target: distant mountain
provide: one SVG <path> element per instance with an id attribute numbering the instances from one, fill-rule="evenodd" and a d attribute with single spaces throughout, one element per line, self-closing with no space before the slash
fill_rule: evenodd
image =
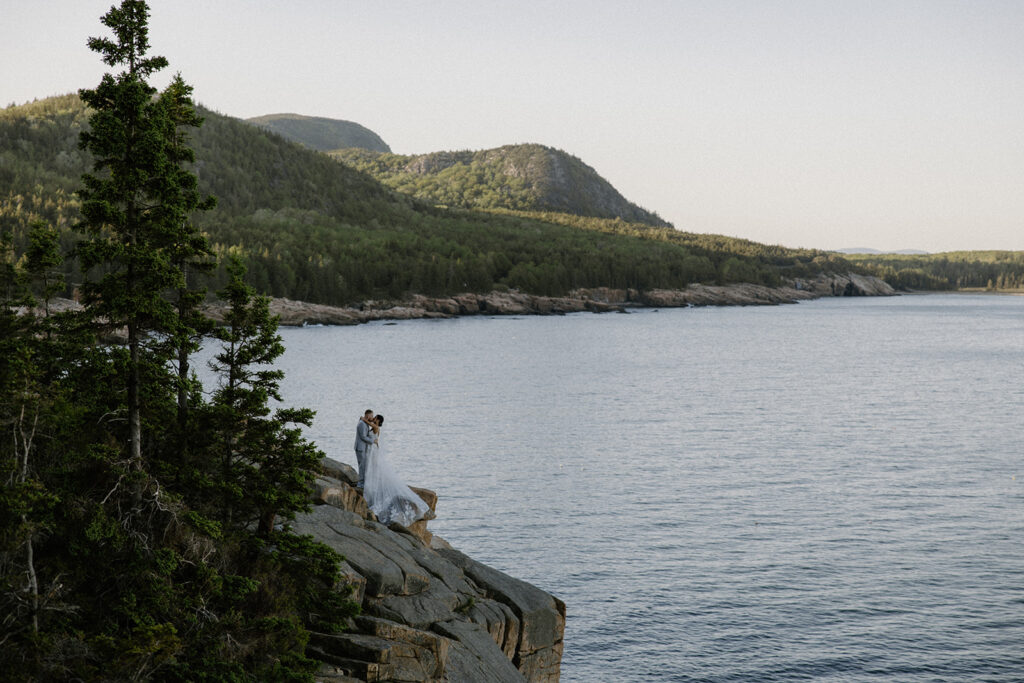
<path id="1" fill-rule="evenodd" d="M 837 254 L 764 245 L 725 236 L 694 234 L 637 222 L 545 211 L 446 208 L 399 193 L 367 174 L 278 135 L 268 135 L 250 123 L 202 109 L 205 122 L 200 129 L 184 131 L 195 151 L 200 191 L 217 196 L 216 209 L 193 217 L 219 255 L 237 254 L 248 263 L 248 280 L 262 292 L 309 302 L 344 305 L 369 299 L 399 299 L 414 293 L 435 296 L 513 288 L 528 294 L 562 295 L 576 288 L 679 289 L 691 284 L 744 282 L 774 285 L 789 277 L 812 277 L 821 272 L 849 272 L 850 264 Z M 40 219 L 58 228 L 63 252 L 71 254 L 78 238 L 80 176 L 92 167 L 92 158 L 77 146 L 79 133 L 89 126 L 89 112 L 75 94 L 0 109 L 0 235 L 10 234 L 14 253 L 0 253 L 0 263 L 25 253 L 30 225 Z M 500 170 L 511 188 L 519 188 L 525 203 L 543 178 L 553 199 L 577 207 L 601 207 L 601 201 L 619 197 L 618 215 L 631 205 L 575 157 L 535 145 L 480 153 L 457 153 L 449 164 L 441 154 L 416 158 L 428 181 L 448 173 L 473 171 L 480 192 L 502 186 L 489 174 Z M 72 286 L 82 278 L 71 261 L 64 270 Z M 221 272 L 209 283 L 212 292 L 225 282 Z M 465 197 L 476 197 L 472 182 L 461 189 Z"/>
<path id="2" fill-rule="evenodd" d="M 294 141 L 316 150 L 327 151 L 345 148 L 359 148 L 375 152 L 390 153 L 390 147 L 373 131 L 355 122 L 319 117 L 312 117 L 289 113 L 281 113 L 249 118 L 246 122 L 268 129 Z"/>
<path id="3" fill-rule="evenodd" d="M 558 212 L 587 217 L 617 219 L 659 227 L 672 227 L 657 215 L 628 201 L 606 180 L 580 159 L 563 151 L 537 144 L 521 144 L 480 151 L 437 152 L 413 156 L 375 153 L 357 149 L 335 150 L 330 154 L 347 165 L 370 174 L 385 184 L 399 191 L 435 204 L 453 207 Z"/>
<path id="4" fill-rule="evenodd" d="M 833 250 L 838 253 L 849 254 L 870 254 L 874 255 L 883 254 L 910 255 L 926 255 L 930 253 L 926 251 L 910 249 L 891 251 L 884 251 L 872 248 L 861 247 L 855 248 L 846 248 Z"/>
<path id="5" fill-rule="evenodd" d="M 878 254 L 883 253 L 879 250 L 865 247 L 855 247 L 853 248 L 845 248 L 833 250 L 838 253 L 847 254 Z"/>

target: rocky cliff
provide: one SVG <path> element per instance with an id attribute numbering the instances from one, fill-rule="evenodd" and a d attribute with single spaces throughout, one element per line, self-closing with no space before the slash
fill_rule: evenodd
<path id="1" fill-rule="evenodd" d="M 426 519 L 406 528 L 396 524 L 386 526 L 378 522 L 355 485 L 356 473 L 349 465 L 324 458 L 322 476 L 317 480 L 312 511 L 297 518 L 293 526 L 298 533 L 310 534 L 346 557 L 343 569 L 362 607 L 362 614 L 353 621 L 351 631 L 338 635 L 314 634 L 306 653 L 324 663 L 317 680 L 326 683 L 350 683 L 354 681 L 436 681 L 494 683 L 521 681 L 553 682 L 559 679 L 565 621 L 565 603 L 531 585 L 471 559 L 428 531 Z M 427 489 L 414 489 L 431 507 L 430 519 L 436 515 L 437 496 Z"/>
<path id="2" fill-rule="evenodd" d="M 415 295 L 404 301 L 365 301 L 356 306 L 341 307 L 277 298 L 270 299 L 271 314 L 280 316 L 280 324 L 287 326 L 320 325 L 354 325 L 373 321 L 445 318 L 469 315 L 559 315 L 578 312 L 628 312 L 628 308 L 649 307 L 665 308 L 694 306 L 775 305 L 827 297 L 894 296 L 897 292 L 880 278 L 852 273 L 820 275 L 815 278 L 791 280 L 778 287 L 741 283 L 722 285 L 693 284 L 681 290 L 647 290 L 600 288 L 575 290 L 565 297 L 538 296 L 516 291 L 494 291 L 484 294 L 466 293 L 448 297 L 430 297 Z M 205 305 L 205 313 L 218 322 L 225 320 L 227 305 L 222 302 L 212 302 Z M 50 305 L 51 310 L 73 310 L 82 307 L 69 299 L 54 299 Z"/>
<path id="3" fill-rule="evenodd" d="M 893 296 L 896 290 L 879 278 L 852 273 L 821 275 L 815 278 L 791 280 L 778 287 L 741 283 L 726 285 L 693 284 L 682 290 L 645 290 L 601 288 L 576 290 L 565 297 L 536 296 L 516 291 L 495 291 L 485 294 L 468 293 L 438 298 L 415 295 L 405 301 L 366 301 L 356 306 L 337 307 L 278 298 L 271 300 L 271 311 L 281 317 L 281 324 L 295 326 L 319 324 L 330 325 L 352 325 L 378 320 L 402 320 L 428 318 L 445 318 L 467 315 L 554 315 L 577 312 L 625 312 L 631 307 L 667 307 L 754 305 L 773 305 L 827 297 L 872 296 Z M 206 312 L 215 319 L 222 320 L 227 308 L 222 305 L 210 304 Z"/>

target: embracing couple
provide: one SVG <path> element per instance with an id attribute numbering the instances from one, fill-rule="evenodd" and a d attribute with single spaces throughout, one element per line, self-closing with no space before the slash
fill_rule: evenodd
<path id="1" fill-rule="evenodd" d="M 383 524 L 396 522 L 406 527 L 424 517 L 429 510 L 428 505 L 404 483 L 387 460 L 380 445 L 380 433 L 384 420 L 383 415 L 374 415 L 374 411 L 367 409 L 357 424 L 355 449 L 359 473 L 359 487 L 363 489 L 363 495 L 370 509 Z"/>

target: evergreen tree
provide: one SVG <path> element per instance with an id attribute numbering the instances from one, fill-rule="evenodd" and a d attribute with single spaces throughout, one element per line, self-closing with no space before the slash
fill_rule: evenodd
<path id="1" fill-rule="evenodd" d="M 108 63 L 126 68 L 83 95 L 95 112 L 80 145 L 97 157 L 92 172 L 84 177 L 81 226 L 89 233 L 78 252 L 91 277 L 84 286 L 86 312 L 50 314 L 49 298 L 62 288 L 59 244 L 50 226 L 34 225 L 19 260 L 8 237 L 0 239 L 0 551 L 0 680 L 150 680 L 191 681 L 310 680 L 318 664 L 303 655 L 309 629 L 336 631 L 355 608 L 338 582 L 340 557 L 321 544 L 274 527 L 274 517 L 288 518 L 307 505 L 308 485 L 320 455 L 295 426 L 310 423 L 311 411 L 281 410 L 271 415 L 266 401 L 277 396 L 278 373 L 254 366 L 273 361 L 283 351 L 265 302 L 235 282 L 233 394 L 207 406 L 195 381 L 180 382 L 205 323 L 197 309 L 202 296 L 185 275 L 209 267 L 210 248 L 189 221 L 191 212 L 213 205 L 197 194 L 185 129 L 198 125 L 188 88 L 178 77 L 159 97 L 144 79 L 165 61 L 146 57 L 146 4 L 127 0 L 102 18 L 116 38 L 90 40 Z M 205 457 L 226 440 L 234 446 L 227 470 Z M 90 330 L 127 331 L 128 340 L 98 343 Z M 213 506 L 204 492 L 245 490 L 250 497 L 219 497 Z M 182 435 L 194 436 L 196 448 L 186 448 Z"/>
<path id="2" fill-rule="evenodd" d="M 83 176 L 84 188 L 80 190 L 82 226 L 90 237 L 79 246 L 82 267 L 98 276 L 83 285 L 84 301 L 94 316 L 112 329 L 125 328 L 127 336 L 126 398 L 129 458 L 136 471 L 142 468 L 143 379 L 148 375 L 154 383 L 170 383 L 165 371 L 166 351 L 152 341 L 152 333 L 179 334 L 188 317 L 177 316 L 167 293 L 185 289 L 184 264 L 209 254 L 188 219 L 193 212 L 213 205 L 198 194 L 195 176 L 184 167 L 193 158 L 177 127 L 200 125 L 189 100 L 189 90 L 178 77 L 160 98 L 146 79 L 168 64 L 164 57 L 148 57 L 148 5 L 140 0 L 125 0 L 102 17 L 102 23 L 113 31 L 115 39 L 91 38 L 88 47 L 101 54 L 106 65 L 124 69 L 116 75 L 106 74 L 97 88 L 79 91 L 82 100 L 94 110 L 89 129 L 80 134 L 80 148 L 94 155 L 93 172 Z"/>
<path id="3" fill-rule="evenodd" d="M 311 410 L 284 408 L 271 412 L 269 400 L 280 401 L 279 385 L 284 373 L 270 366 L 285 351 L 278 332 L 278 317 L 269 315 L 269 298 L 257 295 L 244 281 L 245 268 L 236 257 L 228 263 L 229 283 L 218 295 L 231 305 L 224 324 L 214 335 L 223 343 L 211 366 L 220 376 L 220 386 L 213 396 L 212 407 L 217 434 L 215 455 L 219 455 L 222 504 L 228 522 L 235 524 L 258 524 L 258 533 L 265 538 L 270 536 L 276 517 L 293 518 L 296 511 L 308 509 L 308 492 L 322 453 L 302 437 L 298 425 L 311 425 L 314 414 Z"/>
<path id="4" fill-rule="evenodd" d="M 200 306 L 206 298 L 206 289 L 192 286 L 192 280 L 198 275 L 211 273 L 215 268 L 213 253 L 206 237 L 191 224 L 186 224 L 178 234 L 179 240 L 171 247 L 171 265 L 181 270 L 181 277 L 173 298 L 176 319 L 173 332 L 169 339 L 176 354 L 177 414 L 179 441 L 183 451 L 188 449 L 188 427 L 189 398 L 198 385 L 190 372 L 189 357 L 198 350 L 202 340 L 212 329 L 212 321 L 202 313 Z M 191 99 L 192 88 L 178 74 L 161 95 L 161 102 L 169 113 L 168 121 L 169 157 L 178 165 L 173 169 L 179 182 L 191 192 L 196 192 L 197 178 L 183 165 L 193 163 L 196 155 L 188 143 L 185 127 L 199 128 L 203 120 L 196 112 Z M 213 208 L 216 202 L 213 197 L 206 197 L 195 208 L 206 211 Z"/>
<path id="5" fill-rule="evenodd" d="M 43 223 L 33 224 L 29 249 L 18 264 L 14 263 L 7 238 L 0 240 L 0 416 L 4 437 L 0 442 L 0 615 L 0 644 L 10 641 L 30 670 L 39 664 L 40 625 L 44 614 L 64 609 L 58 575 L 39 561 L 38 544 L 55 526 L 54 510 L 59 495 L 46 481 L 48 449 L 44 445 L 52 432 L 57 405 L 68 398 L 68 389 L 61 380 L 58 328 L 49 314 L 49 299 L 64 286 L 58 270 L 63 260 L 57 247 L 56 232 Z M 6 658 L 0 650 L 0 671 Z"/>

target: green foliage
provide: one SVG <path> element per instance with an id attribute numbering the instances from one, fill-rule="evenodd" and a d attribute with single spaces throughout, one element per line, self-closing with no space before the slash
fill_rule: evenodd
<path id="1" fill-rule="evenodd" d="M 296 511 L 308 509 L 308 492 L 322 454 L 302 437 L 300 429 L 291 425 L 311 425 L 314 413 L 307 409 L 279 409 L 271 415 L 269 399 L 280 401 L 279 386 L 283 373 L 270 367 L 285 349 L 277 332 L 278 320 L 270 315 L 268 297 L 256 296 L 252 288 L 244 283 L 245 268 L 238 259 L 232 259 L 228 266 L 230 282 L 218 295 L 231 305 L 224 324 L 214 335 L 221 341 L 221 349 L 209 365 L 220 375 L 220 384 L 209 407 L 212 429 L 211 458 L 220 461 L 219 476 L 215 479 L 220 492 L 214 499 L 220 506 L 222 520 L 242 528 L 258 523 L 258 533 L 266 539 L 271 535 L 276 517 L 291 518 Z"/>
<path id="2" fill-rule="evenodd" d="M 358 171 L 255 127 L 206 111 L 202 128 L 190 130 L 198 160 L 192 168 L 199 178 L 198 191 L 218 195 L 217 208 L 196 216 L 196 226 L 207 235 L 218 258 L 236 254 L 247 264 L 247 281 L 262 293 L 330 304 L 348 304 L 372 298 L 400 298 L 414 292 L 438 295 L 513 286 L 536 294 L 564 294 L 578 287 L 678 288 L 693 282 L 720 282 L 742 277 L 773 285 L 779 278 L 814 275 L 823 270 L 849 271 L 850 263 L 839 256 L 812 250 L 796 250 L 714 235 L 700 235 L 628 220 L 580 216 L 558 211 L 522 211 L 537 206 L 528 176 L 497 172 L 503 168 L 537 169 L 538 178 L 551 172 L 550 159 L 584 175 L 591 172 L 580 161 L 538 146 L 518 146 L 490 152 L 430 155 L 432 173 L 414 176 L 433 183 L 443 172 L 459 176 L 460 197 L 473 195 L 473 201 L 428 195 L 428 204 L 380 185 L 378 170 Z M 11 176 L 11 194 L 0 198 L 0 225 L 12 232 L 18 254 L 26 248 L 29 221 L 42 217 L 58 228 L 66 252 L 77 240 L 66 226 L 78 213 L 72 182 L 54 160 L 73 145 L 53 131 L 82 120 L 83 105 L 70 99 L 13 107 L 0 113 L 0 178 Z M 520 196 L 523 201 L 488 201 L 476 196 L 496 188 L 506 197 Z M 451 207 L 464 205 L 500 207 L 485 211 L 433 206 L 440 198 Z M 366 154 L 366 162 L 384 166 L 392 157 Z M 71 286 L 80 281 L 72 264 L 64 268 Z M 229 276 L 222 268 L 211 285 L 221 288 Z M 731 257 L 746 265 L 722 269 Z M 395 156 L 396 169 L 412 162 Z M 580 187 L 596 187 L 591 177 Z"/>
<path id="3" fill-rule="evenodd" d="M 616 218 L 663 227 L 671 227 L 658 216 L 629 202 L 605 180 L 579 159 L 564 152 L 536 144 L 526 144 L 473 152 L 440 152 L 412 157 L 357 149 L 336 149 L 330 154 L 345 164 L 371 175 L 393 189 L 434 204 L 464 208 L 552 211 L 601 218 Z"/>
<path id="4" fill-rule="evenodd" d="M 962 251 L 922 255 L 876 254 L 852 254 L 847 256 L 850 261 L 883 279 L 896 288 L 907 290 L 949 290 L 969 288 L 983 288 L 993 290 L 1015 290 L 1024 288 L 1024 252 L 1000 251 Z"/>
<path id="5" fill-rule="evenodd" d="M 271 416 L 265 401 L 275 396 L 278 376 L 251 367 L 281 353 L 275 324 L 236 277 L 239 303 L 236 344 L 252 350 L 233 360 L 246 400 L 206 402 L 199 383 L 173 364 L 193 351 L 204 330 L 194 308 L 203 297 L 187 276 L 208 265 L 211 251 L 191 221 L 193 213 L 213 205 L 198 191 L 185 131 L 199 125 L 187 87 L 179 77 L 159 95 L 143 79 L 165 62 L 147 57 L 146 3 L 127 0 L 103 17 L 115 38 L 89 41 L 109 65 L 126 67 L 118 76 L 106 75 L 96 91 L 82 91 L 94 112 L 81 149 L 96 155 L 77 206 L 50 201 L 39 188 L 28 211 L 6 204 L 15 235 L 0 233 L 0 520 L 0 675 L 6 680 L 115 680 L 220 681 L 309 680 L 317 665 L 303 655 L 309 628 L 338 628 L 355 609 L 339 579 L 340 558 L 326 548 L 271 525 L 275 516 L 285 521 L 307 505 L 305 493 L 319 455 L 295 427 L 311 419 L 310 411 L 283 408 Z M 88 303 L 84 312 L 58 313 L 49 303 L 71 273 Z M 212 453 L 228 433 L 240 446 L 227 481 Z M 78 121 L 71 99 L 26 108 Z M 208 493 L 229 487 L 249 494 L 213 504 Z M 77 243 L 84 273 L 68 267 L 61 256 Z M 96 341 L 113 328 L 126 328 L 129 341 Z M 85 239 L 69 233 L 78 208 Z M 21 117 L 22 132 L 50 126 Z M 259 535 L 244 520 L 270 519 Z"/>

